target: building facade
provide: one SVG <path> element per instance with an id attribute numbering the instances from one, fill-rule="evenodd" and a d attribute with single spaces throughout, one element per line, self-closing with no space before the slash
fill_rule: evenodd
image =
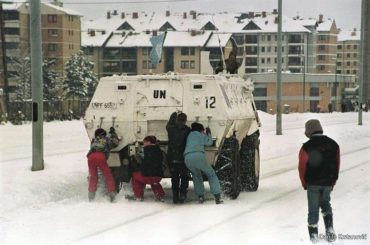
<path id="1" fill-rule="evenodd" d="M 72 54 L 77 53 L 81 48 L 81 14 L 58 5 L 47 3 L 41 3 L 42 48 L 44 59 L 51 59 L 55 60 L 52 70 L 63 76 L 64 68 L 66 62 Z M 10 100 L 14 100 L 16 87 L 18 82 L 19 68 L 14 62 L 24 59 L 30 59 L 30 31 L 29 2 L 19 4 L 13 4 L 4 9 L 4 26 L 5 42 L 7 61 L 7 65 L 8 88 Z M 2 75 L 0 85 L 5 81 Z M 1 63 L 1 72 L 5 68 Z M 4 52 L 0 52 L 1 57 Z"/>

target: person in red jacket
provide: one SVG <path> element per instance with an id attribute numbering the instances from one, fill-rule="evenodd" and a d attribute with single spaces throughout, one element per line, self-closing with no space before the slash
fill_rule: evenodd
<path id="1" fill-rule="evenodd" d="M 327 136 L 323 135 L 323 129 L 319 120 L 313 119 L 306 122 L 305 127 L 305 135 L 310 139 L 304 143 L 299 153 L 299 174 L 302 185 L 305 190 L 307 190 L 308 206 L 308 225 L 309 235 L 312 242 L 318 242 L 318 228 L 319 212 L 320 208 L 323 215 L 326 231 L 326 239 L 331 242 L 335 240 L 336 236 L 333 227 L 333 215 L 330 202 L 331 198 L 330 195 L 337 180 L 340 166 L 340 149 L 338 144 L 332 139 Z"/>
<path id="2" fill-rule="evenodd" d="M 143 139 L 144 149 L 144 157 L 139 167 L 138 171 L 134 171 L 132 175 L 132 186 L 135 197 L 135 199 L 143 201 L 144 193 L 144 189 L 147 184 L 151 185 L 151 187 L 157 201 L 162 201 L 165 194 L 160 182 L 163 176 L 163 170 L 162 166 L 163 158 L 163 153 L 160 149 L 155 136 L 148 136 Z"/>
<path id="3" fill-rule="evenodd" d="M 117 135 L 113 127 L 111 127 L 109 133 L 111 137 L 107 137 L 107 134 L 105 130 L 101 128 L 96 129 L 93 139 L 91 143 L 90 149 L 87 155 L 88 159 L 89 176 L 89 180 L 88 195 L 90 201 L 94 200 L 97 188 L 98 176 L 98 169 L 100 169 L 103 173 L 108 190 L 108 194 L 112 203 L 115 198 L 116 193 L 115 184 L 112 174 L 107 162 L 109 155 L 110 150 L 118 145 L 119 140 Z"/>

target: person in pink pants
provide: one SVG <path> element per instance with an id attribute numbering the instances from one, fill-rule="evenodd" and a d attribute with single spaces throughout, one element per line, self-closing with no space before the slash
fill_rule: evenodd
<path id="1" fill-rule="evenodd" d="M 163 154 L 159 147 L 157 143 L 156 137 L 152 136 L 148 136 L 143 139 L 144 147 L 144 157 L 138 171 L 134 171 L 132 178 L 132 185 L 134 194 L 136 200 L 143 200 L 144 194 L 144 189 L 147 184 L 151 185 L 152 190 L 155 196 L 155 200 L 162 201 L 165 194 L 160 182 L 163 176 L 162 162 L 163 160 Z"/>

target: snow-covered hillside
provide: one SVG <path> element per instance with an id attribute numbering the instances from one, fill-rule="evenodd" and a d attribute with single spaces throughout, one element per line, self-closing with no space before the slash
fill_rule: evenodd
<path id="1" fill-rule="evenodd" d="M 87 172 L 86 153 L 90 144 L 81 121 L 55 122 L 45 123 L 44 129 L 45 157 L 45 171 L 31 172 L 31 124 L 19 126 L 0 125 L 0 244 L 114 244 L 224 244 L 308 244 L 306 192 L 301 188 L 297 168 L 298 152 L 303 142 L 307 140 L 304 135 L 304 124 L 307 119 L 316 118 L 321 120 L 325 133 L 337 141 L 341 147 L 342 162 L 339 179 L 332 195 L 332 203 L 334 215 L 334 226 L 338 234 L 347 235 L 367 235 L 367 240 L 338 240 L 335 244 L 369 244 L 370 226 L 369 212 L 370 208 L 370 113 L 364 113 L 364 125 L 357 126 L 357 113 L 309 114 L 295 114 L 283 115 L 283 136 L 275 136 L 275 117 L 264 113 L 259 113 L 263 124 L 261 131 L 261 174 L 260 187 L 257 192 L 242 193 L 237 200 L 227 200 L 221 205 L 215 205 L 213 201 L 208 201 L 201 205 L 194 201 L 181 205 L 173 205 L 169 195 L 163 203 L 155 202 L 150 190 L 146 191 L 144 202 L 127 201 L 121 191 L 116 202 L 112 204 L 100 192 L 95 202 L 89 203 L 87 199 Z M 170 180 L 162 180 L 166 192 L 170 194 Z M 323 223 L 320 219 L 320 234 L 324 231 Z"/>

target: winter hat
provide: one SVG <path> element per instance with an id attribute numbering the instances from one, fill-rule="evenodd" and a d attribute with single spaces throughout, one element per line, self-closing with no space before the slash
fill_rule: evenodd
<path id="1" fill-rule="evenodd" d="M 191 124 L 191 131 L 196 131 L 200 132 L 204 131 L 204 126 L 202 124 L 195 122 Z"/>
<path id="2" fill-rule="evenodd" d="M 315 133 L 323 133 L 323 129 L 321 125 L 319 120 L 315 119 L 310 119 L 312 120 L 308 120 L 305 125 L 305 135 L 309 138 Z"/>
<path id="3" fill-rule="evenodd" d="M 106 131 L 102 128 L 99 128 L 95 130 L 95 137 L 102 136 L 102 135 L 105 136 L 106 135 Z"/>
<path id="4" fill-rule="evenodd" d="M 187 115 L 185 113 L 181 113 L 177 115 L 177 119 L 176 119 L 178 123 L 183 124 L 185 124 L 187 120 Z"/>

